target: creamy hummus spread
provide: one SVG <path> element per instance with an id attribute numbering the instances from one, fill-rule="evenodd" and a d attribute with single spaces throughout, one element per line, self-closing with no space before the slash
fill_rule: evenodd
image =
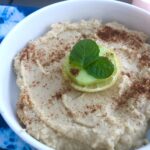
<path id="1" fill-rule="evenodd" d="M 69 23 L 71 22 L 57 23 L 52 25 L 50 30 L 46 34 L 39 38 L 30 42 L 15 58 L 14 64 L 17 77 L 17 83 L 20 89 L 20 97 L 17 106 L 17 113 L 20 120 L 23 124 L 28 133 L 43 143 L 58 150 L 132 150 L 145 144 L 146 140 L 145 136 L 148 128 L 148 123 L 150 119 L 150 45 L 146 43 L 147 37 L 146 35 L 140 32 L 129 30 L 122 25 L 114 22 L 104 24 L 97 20 L 83 20 L 79 22 Z M 114 50 L 121 62 L 121 73 L 115 85 L 107 90 L 94 93 L 79 92 L 72 88 L 70 86 L 65 80 L 62 75 L 62 66 L 65 56 L 71 49 L 76 42 L 85 38 L 94 40 L 98 43 L 110 49 Z"/>

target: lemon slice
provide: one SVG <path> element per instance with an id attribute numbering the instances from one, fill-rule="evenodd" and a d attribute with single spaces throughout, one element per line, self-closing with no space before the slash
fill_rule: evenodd
<path id="1" fill-rule="evenodd" d="M 75 89 L 79 91 L 88 92 L 96 92 L 105 90 L 109 88 L 114 85 L 117 80 L 120 73 L 120 64 L 119 60 L 116 55 L 114 51 L 110 50 L 109 50 L 105 53 L 103 53 L 103 56 L 105 56 L 109 58 L 114 65 L 115 68 L 113 74 L 109 77 L 105 79 L 97 79 L 90 75 L 84 70 L 83 69 L 79 71 L 79 73 L 75 76 L 70 73 L 69 57 L 67 55 L 66 57 L 63 68 L 63 74 L 66 80 L 69 81 L 70 85 Z M 78 67 L 77 69 L 79 69 Z"/>

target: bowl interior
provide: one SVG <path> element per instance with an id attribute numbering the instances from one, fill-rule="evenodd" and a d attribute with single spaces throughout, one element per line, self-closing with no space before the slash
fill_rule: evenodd
<path id="1" fill-rule="evenodd" d="M 36 38 L 44 33 L 49 29 L 51 24 L 54 23 L 64 21 L 75 21 L 83 19 L 98 19 L 103 20 L 103 22 L 111 21 L 115 21 L 119 22 L 132 29 L 142 31 L 150 35 L 150 29 L 149 31 L 150 23 L 150 14 L 145 11 L 129 5 L 127 4 L 114 1 L 98 0 L 86 0 L 82 1 L 77 0 L 75 1 L 68 1 L 62 2 L 48 6 L 34 13 L 26 18 L 13 29 L 7 36 L 3 41 L 0 47 L 0 62 L 1 66 L 0 73 L 0 111 L 2 115 L 11 128 L 21 137 L 27 142 L 33 146 L 38 149 L 47 150 L 47 149 L 52 150 L 52 149 L 39 142 L 33 138 L 24 131 L 20 125 L 16 116 L 16 103 L 18 99 L 19 91 L 16 85 L 16 78 L 15 74 L 13 70 L 13 64 L 12 66 L 13 59 L 17 52 L 19 52 L 27 43 L 27 42 Z"/>

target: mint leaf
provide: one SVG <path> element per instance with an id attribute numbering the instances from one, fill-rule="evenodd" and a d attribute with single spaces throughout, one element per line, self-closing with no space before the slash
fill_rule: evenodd
<path id="1" fill-rule="evenodd" d="M 104 79 L 110 76 L 110 74 L 111 76 L 114 70 L 114 66 L 110 60 L 106 57 L 100 56 L 99 59 L 98 59 L 94 62 L 92 64 L 88 65 L 86 69 L 87 73 L 98 79 Z"/>
<path id="2" fill-rule="evenodd" d="M 95 41 L 88 39 L 83 39 L 85 40 L 81 40 L 75 44 L 70 54 L 69 61 L 70 59 L 70 64 L 83 68 L 87 67 L 89 65 L 99 58 L 99 51 L 100 51 L 98 46 Z"/>

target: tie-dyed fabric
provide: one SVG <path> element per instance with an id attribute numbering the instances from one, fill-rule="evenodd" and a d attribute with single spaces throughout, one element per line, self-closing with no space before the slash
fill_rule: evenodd
<path id="1" fill-rule="evenodd" d="M 0 42 L 1 42 L 8 32 L 19 22 L 28 15 L 34 11 L 38 9 L 36 8 L 21 7 L 5 6 L 0 6 Z M 30 146 L 20 139 L 8 126 L 0 115 L 0 150 L 36 150 Z"/>
<path id="2" fill-rule="evenodd" d="M 2 40 L 7 33 L 19 22 L 28 15 L 34 11 L 38 9 L 36 8 L 21 7 L 5 6 L 0 6 L 0 41 L 2 41 Z"/>

